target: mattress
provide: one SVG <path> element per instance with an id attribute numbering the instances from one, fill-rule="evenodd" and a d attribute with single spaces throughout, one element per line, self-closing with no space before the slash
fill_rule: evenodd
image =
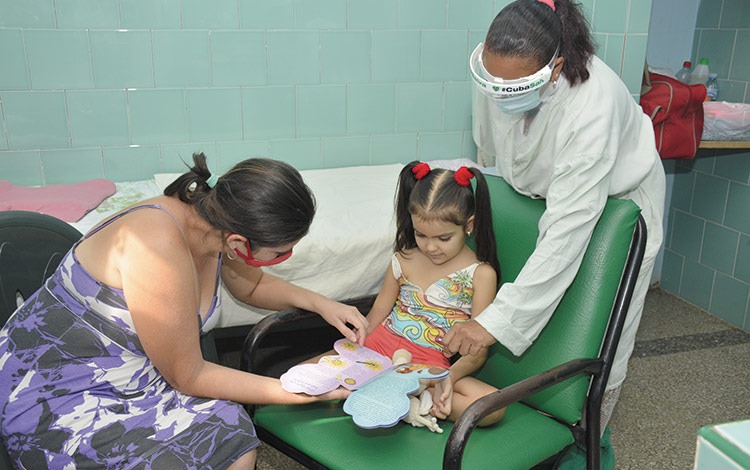
<path id="1" fill-rule="evenodd" d="M 315 195 L 317 210 L 309 232 L 295 247 L 293 256 L 282 264 L 262 268 L 267 272 L 300 286 L 337 300 L 352 299 L 377 294 L 389 264 L 395 237 L 394 199 L 398 176 L 403 164 L 390 164 L 301 171 L 303 178 Z M 117 192 L 77 222 L 71 224 L 84 234 L 100 221 L 137 202 L 159 195 L 180 174 L 156 174 L 152 180 L 116 183 Z M 271 312 L 239 302 L 222 286 L 222 305 L 218 327 L 231 327 L 255 324 Z M 455 169 L 462 165 L 477 166 L 468 159 L 430 161 L 431 166 Z"/>

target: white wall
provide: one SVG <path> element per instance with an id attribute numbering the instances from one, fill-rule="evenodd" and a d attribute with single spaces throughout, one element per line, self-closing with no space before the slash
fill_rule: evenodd
<path id="1" fill-rule="evenodd" d="M 647 51 L 647 60 L 650 66 L 662 69 L 668 69 L 675 73 L 682 67 L 682 63 L 686 60 L 691 60 L 693 41 L 700 0 L 652 0 L 652 8 L 649 31 Z"/>

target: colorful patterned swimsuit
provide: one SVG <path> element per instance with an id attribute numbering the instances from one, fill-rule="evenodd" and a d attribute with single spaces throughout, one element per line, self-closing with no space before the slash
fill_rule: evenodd
<path id="1" fill-rule="evenodd" d="M 405 277 L 395 253 L 392 258 L 392 271 L 399 284 L 399 295 L 393 309 L 383 323 L 372 334 L 367 337 L 365 345 L 391 358 L 395 349 L 404 348 L 412 352 L 413 362 L 422 362 L 445 367 L 449 366 L 449 361 L 442 354 L 442 338 L 454 323 L 466 321 L 471 318 L 473 295 L 473 276 L 480 263 L 475 263 L 454 272 L 436 281 L 424 290 L 411 282 Z M 386 332 L 401 340 L 396 342 L 385 337 Z"/>
<path id="2" fill-rule="evenodd" d="M 225 468 L 242 455 L 259 445 L 252 422 L 242 406 L 234 402 L 187 396 L 171 387 L 146 356 L 135 330 L 122 290 L 98 282 L 79 263 L 73 252 L 80 241 L 67 254 L 54 274 L 14 313 L 0 332 L 0 430 L 11 458 L 19 468 L 83 469 L 87 468 L 152 469 Z M 217 271 L 217 285 L 212 305 L 201 326 L 203 332 L 218 323 L 220 259 Z M 157 205 L 145 205 L 130 209 L 91 231 L 84 240 L 118 218 L 138 209 L 149 208 L 167 211 Z"/>

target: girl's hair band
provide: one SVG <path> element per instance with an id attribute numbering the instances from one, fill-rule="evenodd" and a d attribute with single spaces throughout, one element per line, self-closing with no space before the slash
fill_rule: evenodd
<path id="1" fill-rule="evenodd" d="M 454 174 L 454 179 L 457 184 L 461 186 L 466 187 L 470 185 L 470 180 L 475 176 L 466 166 L 462 166 L 456 170 Z"/>
<path id="2" fill-rule="evenodd" d="M 417 180 L 420 180 L 426 176 L 431 170 L 428 164 L 424 162 L 420 162 L 420 163 L 414 166 L 411 170 Z"/>

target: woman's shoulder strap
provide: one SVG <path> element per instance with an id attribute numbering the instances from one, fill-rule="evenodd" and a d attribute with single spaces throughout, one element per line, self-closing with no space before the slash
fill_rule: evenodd
<path id="1" fill-rule="evenodd" d="M 145 205 L 134 206 L 124 210 L 96 226 L 85 235 L 81 240 L 85 240 L 124 216 L 140 209 L 156 209 L 164 212 L 177 222 L 176 218 L 166 209 L 160 205 L 154 204 L 143 204 Z M 181 228 L 180 224 L 177 225 Z"/>

